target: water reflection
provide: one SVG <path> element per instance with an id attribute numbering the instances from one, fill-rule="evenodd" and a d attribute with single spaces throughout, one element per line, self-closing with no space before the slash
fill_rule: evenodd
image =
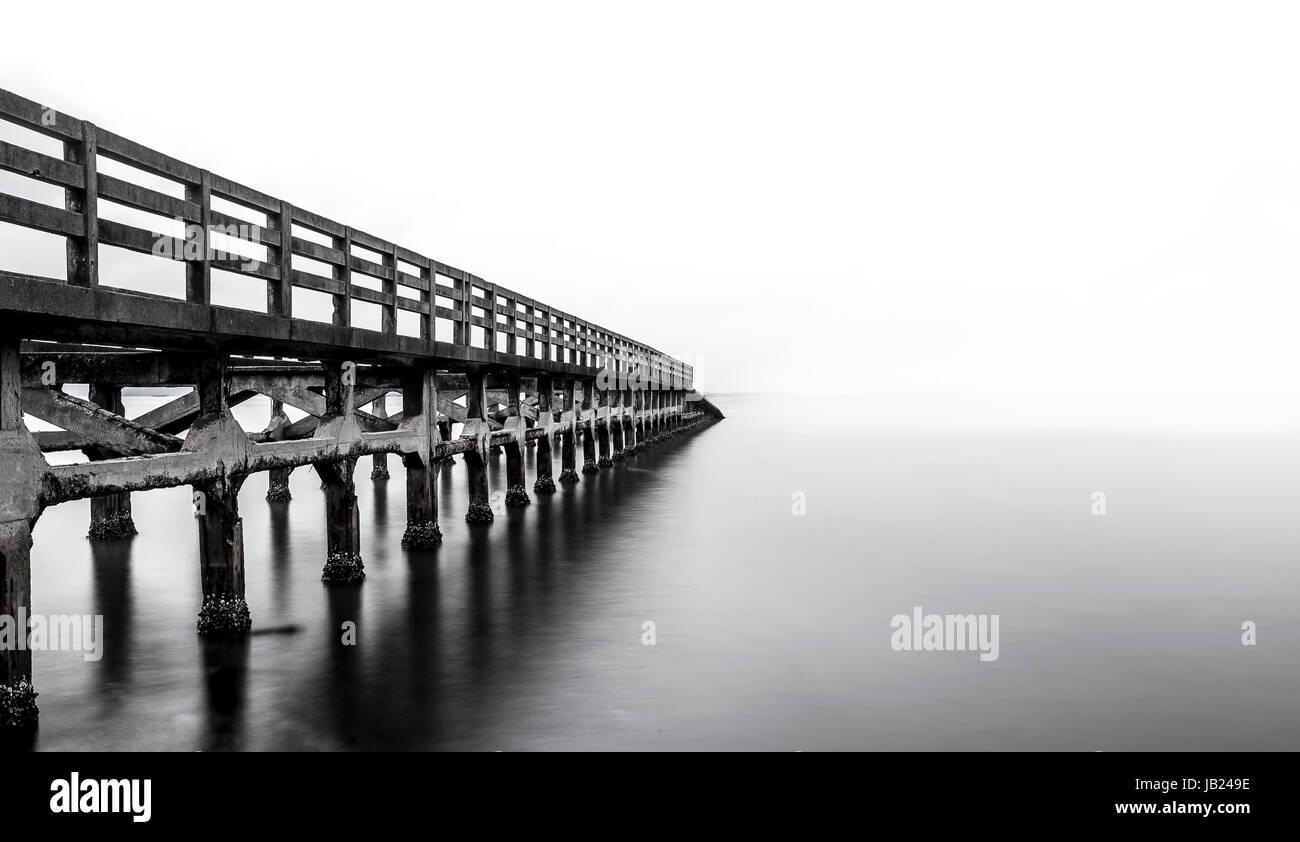
<path id="1" fill-rule="evenodd" d="M 324 509 L 314 471 L 294 471 L 292 503 L 267 503 L 265 479 L 246 482 L 242 495 L 250 606 L 257 634 L 243 641 L 204 641 L 194 634 L 199 582 L 187 488 L 133 495 L 139 536 L 109 545 L 84 540 L 89 506 L 70 503 L 45 512 L 33 546 L 33 601 L 41 611 L 105 615 L 103 661 L 39 652 L 33 660 L 42 711 L 38 748 L 208 750 L 662 748 L 1300 748 L 1292 705 L 1300 684 L 1286 654 L 1300 648 L 1300 630 L 1288 621 L 1300 578 L 1293 560 L 1300 533 L 1289 502 L 1300 498 L 1300 442 L 1226 437 L 1135 442 L 1121 433 L 879 429 L 845 449 L 842 426 L 818 422 L 817 403 L 790 412 L 767 398 L 736 399 L 724 425 L 666 442 L 549 495 L 532 493 L 537 450 L 525 453 L 532 505 L 503 511 L 492 526 L 467 526 L 464 464 L 441 465 L 437 482 L 444 543 L 433 551 L 403 551 L 405 472 L 394 458 L 388 483 L 358 480 L 367 581 L 351 588 L 323 585 Z M 903 657 L 888 648 L 889 618 L 918 604 L 939 609 L 1003 614 L 1003 657 L 991 666 L 972 659 Z M 1276 643 L 1244 655 L 1233 631 L 1245 616 L 1270 629 Z M 826 461 L 795 460 L 771 445 L 797 426 L 804 446 L 837 454 Z M 1086 516 L 1090 490 L 1103 487 L 1132 514 L 1101 519 Z M 489 459 L 492 489 L 504 489 L 504 456 Z M 807 516 L 791 516 L 793 491 L 807 493 Z M 657 646 L 641 645 L 641 623 L 657 623 Z M 1234 566 L 1230 587 L 1220 574 L 1227 555 Z M 344 641 L 345 623 L 355 623 L 355 646 Z M 1223 719 L 1228 709 L 1250 710 L 1251 717 Z"/>

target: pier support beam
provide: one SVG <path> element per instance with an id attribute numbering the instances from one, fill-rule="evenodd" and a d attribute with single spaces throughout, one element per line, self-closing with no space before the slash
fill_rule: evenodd
<path id="1" fill-rule="evenodd" d="M 505 501 L 507 506 L 520 507 L 529 505 L 531 501 L 525 486 L 524 456 L 526 437 L 526 421 L 522 415 L 520 405 L 521 377 L 516 369 L 512 369 L 506 375 L 508 393 L 507 398 L 507 417 L 505 421 L 505 430 L 511 434 L 511 440 L 506 444 L 507 490 Z"/>
<path id="2" fill-rule="evenodd" d="M 137 530 L 132 518 L 131 496 L 128 491 L 91 498 L 91 520 L 87 538 L 94 540 L 116 540 L 137 535 Z M 119 416 L 126 415 L 121 400 L 121 388 L 109 384 L 92 383 L 88 395 L 90 402 Z M 86 454 L 92 461 L 121 455 L 107 452 L 99 448 L 86 448 Z"/>
<path id="3" fill-rule="evenodd" d="M 372 465 L 371 480 L 390 480 L 390 473 L 387 464 L 387 453 L 379 453 L 372 456 Z M 372 413 L 382 419 L 388 419 L 388 414 L 386 404 L 386 395 L 381 395 L 372 403 Z"/>
<path id="4" fill-rule="evenodd" d="M 238 494 L 243 478 L 228 477 L 193 486 L 194 513 L 198 522 L 202 602 L 196 630 L 201 634 L 211 636 L 240 635 L 251 629 L 251 617 L 245 597 L 242 520 L 238 511 Z"/>
<path id="5" fill-rule="evenodd" d="M 26 519 L 0 523 L 0 611 L 4 616 L 0 620 L 0 680 L 0 733 L 36 726 L 39 714 L 35 699 L 37 695 L 32 684 L 32 655 L 26 645 L 31 607 L 30 526 Z"/>
<path id="6" fill-rule="evenodd" d="M 536 480 L 533 487 L 535 493 L 554 493 L 556 489 L 553 473 L 553 435 L 554 423 L 552 407 L 553 385 L 551 375 L 542 373 L 537 379 L 538 425 L 543 431 L 542 437 L 537 440 L 536 457 Z"/>
<path id="7" fill-rule="evenodd" d="M 663 391 L 656 389 L 650 392 L 652 412 L 652 440 L 656 443 L 662 441 L 664 429 L 663 426 Z"/>
<path id="8" fill-rule="evenodd" d="M 353 584 L 365 579 L 364 565 L 360 551 L 359 509 L 356 496 L 354 477 L 356 458 L 348 458 L 331 462 L 317 463 L 316 467 L 324 482 L 325 490 L 327 545 L 327 559 L 322 574 L 322 581 L 333 584 Z"/>
<path id="9" fill-rule="evenodd" d="M 598 466 L 602 468 L 612 466 L 611 449 L 611 432 L 612 416 L 609 405 L 609 392 L 604 390 L 596 390 L 594 379 L 588 382 L 592 385 L 594 396 L 594 403 L 596 407 L 596 418 L 594 422 L 603 419 L 605 425 L 596 427 L 596 433 L 599 453 Z"/>
<path id="10" fill-rule="evenodd" d="M 7 335 L 0 338 L 0 463 L 5 467 L 0 473 L 0 615 L 0 690 L 0 733 L 18 731 L 30 732 L 38 720 L 37 694 L 32 685 L 32 653 L 25 646 L 31 609 L 31 530 L 41 511 L 40 492 L 41 477 L 46 464 L 33 437 L 24 424 L 21 402 L 22 390 L 18 337 L 6 330 Z"/>
<path id="11" fill-rule="evenodd" d="M 315 467 L 323 482 L 326 511 L 327 559 L 322 572 L 322 581 L 332 584 L 351 584 L 361 582 L 366 577 L 360 550 L 360 524 L 354 477 L 357 458 L 350 457 L 329 462 L 316 463 Z M 326 413 L 317 429 L 317 434 L 337 436 L 356 424 L 354 412 L 354 381 L 344 376 L 343 365 L 328 360 L 324 364 Z"/>
<path id="12" fill-rule="evenodd" d="M 625 457 L 624 448 L 624 390 L 617 389 L 610 393 L 606 393 L 613 396 L 613 405 L 607 429 L 609 435 L 611 439 L 612 451 L 611 461 L 624 461 Z"/>
<path id="13" fill-rule="evenodd" d="M 274 502 L 283 502 L 292 499 L 289 483 L 292 468 L 278 468 L 270 470 L 266 500 Z M 272 400 L 271 417 L 266 431 L 271 441 L 282 441 L 290 422 L 285 412 L 283 402 L 278 400 Z"/>
<path id="14" fill-rule="evenodd" d="M 628 456 L 637 451 L 637 410 L 636 397 L 630 389 L 623 389 L 623 453 Z"/>
<path id="15" fill-rule="evenodd" d="M 582 473 L 587 474 L 594 474 L 599 473 L 600 469 L 597 463 L 597 450 L 595 428 L 594 378 L 582 378 L 582 400 L 580 418 L 580 425 L 582 434 L 583 454 L 583 464 Z"/>
<path id="16" fill-rule="evenodd" d="M 562 468 L 559 480 L 560 484 L 570 484 L 579 482 L 579 477 L 576 471 L 575 423 L 575 383 L 573 378 L 567 377 L 562 381 L 563 395 L 563 402 L 561 420 L 561 458 Z"/>
<path id="17" fill-rule="evenodd" d="M 486 412 L 487 405 L 485 376 L 481 369 L 467 373 L 468 385 L 466 419 L 462 438 L 473 439 L 473 448 L 464 453 L 469 495 L 469 504 L 466 516 L 466 523 L 492 524 L 495 517 L 491 507 L 487 465 L 488 453 L 491 431 Z"/>
<path id="18" fill-rule="evenodd" d="M 245 599 L 244 554 L 242 522 L 238 510 L 238 493 L 244 479 L 242 475 L 224 472 L 210 480 L 193 485 L 193 512 L 198 524 L 202 601 L 197 624 L 199 634 L 211 636 L 233 636 L 246 634 L 251 627 L 249 608 Z M 186 441 L 186 449 L 202 450 L 207 447 L 220 446 L 226 439 L 225 433 L 235 425 L 229 413 L 227 364 L 224 357 L 211 357 L 200 362 L 196 392 L 199 403 L 199 412 Z"/>
<path id="19" fill-rule="evenodd" d="M 631 453 L 637 453 L 643 450 L 645 446 L 643 409 L 645 391 L 635 388 L 631 390 L 632 404 L 631 433 L 632 444 L 627 450 Z"/>
<path id="20" fill-rule="evenodd" d="M 403 406 L 404 424 L 412 424 L 426 431 L 428 443 L 427 449 L 403 455 L 407 486 L 407 524 L 401 543 L 404 548 L 420 550 L 433 548 L 441 542 L 442 537 L 437 518 L 437 480 L 439 469 L 439 460 L 433 456 L 440 433 L 435 420 L 437 416 L 436 376 L 430 370 L 416 377 L 412 376 L 403 386 Z"/>

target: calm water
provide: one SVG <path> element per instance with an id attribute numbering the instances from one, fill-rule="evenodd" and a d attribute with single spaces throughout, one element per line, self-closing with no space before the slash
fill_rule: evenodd
<path id="1" fill-rule="evenodd" d="M 242 645 L 204 645 L 193 631 L 200 598 L 195 529 L 186 488 L 134 495 L 138 538 L 109 546 L 87 542 L 88 502 L 49 509 L 36 528 L 33 558 L 34 611 L 105 615 L 106 655 L 94 664 L 75 653 L 37 652 L 34 670 L 42 713 L 38 747 L 45 750 L 620 749 L 1300 749 L 1297 598 L 1300 594 L 1300 434 L 1097 423 L 1050 423 L 1006 407 L 972 418 L 941 403 L 844 401 L 830 418 L 825 399 L 718 396 L 728 421 L 646 453 L 481 528 L 465 525 L 465 469 L 459 462 L 439 479 L 444 544 L 434 553 L 403 552 L 404 486 L 400 463 L 390 457 L 391 481 L 371 483 L 368 457 L 357 469 L 367 581 L 357 588 L 328 588 L 318 581 L 325 554 L 320 482 L 310 469 L 294 472 L 290 504 L 267 504 L 264 473 L 242 488 L 249 601 L 256 629 L 296 625 L 297 633 L 257 634 Z M 973 654 L 893 652 L 889 619 L 920 605 L 929 613 L 999 613 L 1001 658 L 984 664 Z M 249 429 L 265 424 L 264 403 L 237 410 Z M 1244 620 L 1257 623 L 1259 646 L 1240 644 Z M 357 623 L 357 646 L 340 645 L 344 621 Z M 504 489 L 504 455 L 492 463 L 493 489 Z M 1107 494 L 1106 516 L 1091 514 L 1094 490 Z M 644 621 L 656 623 L 656 646 L 640 643 Z M 793 493 L 805 495 L 806 515 L 792 515 Z"/>

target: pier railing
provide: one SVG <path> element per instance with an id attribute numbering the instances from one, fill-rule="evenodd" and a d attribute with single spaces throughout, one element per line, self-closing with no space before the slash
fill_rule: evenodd
<path id="1" fill-rule="evenodd" d="M 67 238 L 67 272 L 61 279 L 9 272 L 0 253 L 0 313 L 20 314 L 48 338 L 141 345 L 220 347 L 233 353 L 305 355 L 387 362 L 441 360 L 488 365 L 498 364 L 566 376 L 637 372 L 678 389 L 693 389 L 693 368 L 641 342 L 445 263 L 301 208 L 15 94 L 0 89 L 0 119 L 60 141 L 65 151 L 60 158 L 0 140 L 0 169 L 64 189 L 65 202 L 59 207 L 0 191 L 0 221 Z M 99 262 L 103 245 L 185 263 L 185 298 L 147 294 L 99 284 Z M 226 272 L 262 282 L 266 291 L 264 312 L 212 304 L 212 272 Z M 100 199 L 176 223 L 189 234 L 176 238 L 99 215 Z M 294 316 L 296 290 L 327 294 L 333 302 L 330 323 Z M 174 195 L 98 171 L 101 160 L 113 161 L 175 185 Z M 352 316 L 355 304 L 380 308 L 380 330 L 357 327 Z M 240 242 L 240 254 L 213 248 L 221 237 Z M 249 250 L 266 258 L 242 256 Z"/>

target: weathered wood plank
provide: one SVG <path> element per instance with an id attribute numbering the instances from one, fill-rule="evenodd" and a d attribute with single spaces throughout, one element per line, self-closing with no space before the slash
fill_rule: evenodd
<path id="1" fill-rule="evenodd" d="M 79 189 L 85 186 L 81 167 L 75 164 L 18 146 L 4 141 L 0 141 L 0 170 L 16 173 L 45 183 Z"/>
<path id="2" fill-rule="evenodd" d="M 24 227 L 70 237 L 80 237 L 84 235 L 85 225 L 83 217 L 79 214 L 8 194 L 0 193 L 0 221 L 7 222 Z"/>

